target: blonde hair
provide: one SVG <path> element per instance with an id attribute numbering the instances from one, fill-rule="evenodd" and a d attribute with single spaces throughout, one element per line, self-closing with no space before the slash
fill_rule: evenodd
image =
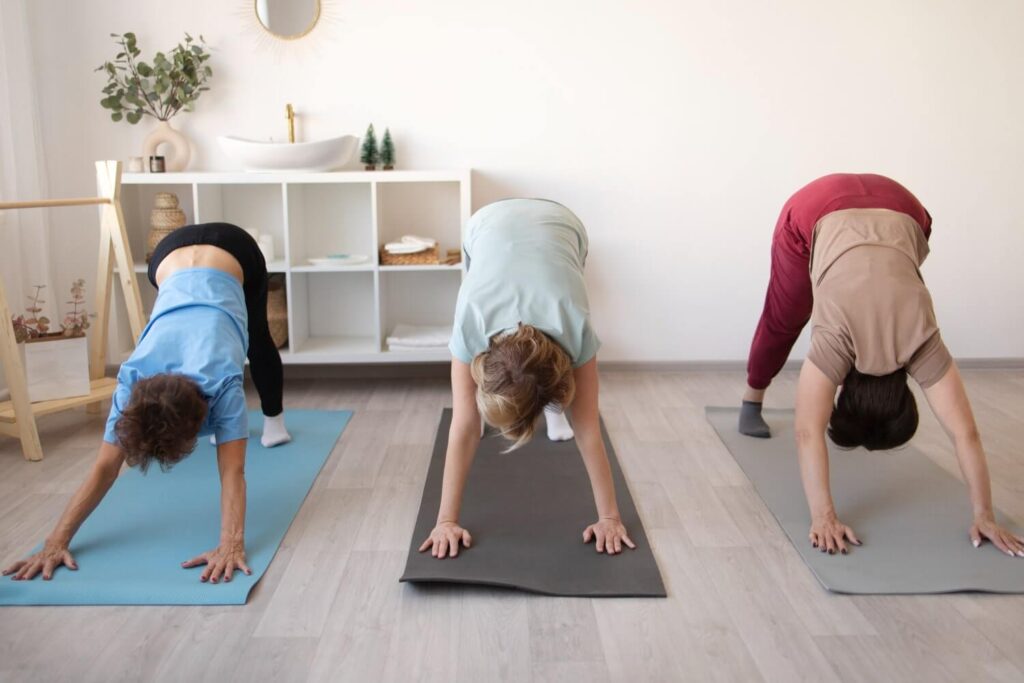
<path id="1" fill-rule="evenodd" d="M 493 337 L 487 350 L 474 358 L 471 364 L 471 374 L 477 386 L 476 402 L 484 421 L 500 430 L 501 435 L 513 442 L 506 453 L 525 445 L 533 436 L 537 419 L 547 404 L 554 404 L 564 408 L 571 404 L 575 393 L 575 384 L 571 360 L 566 352 L 550 338 L 535 327 L 521 323 L 515 331 Z"/>

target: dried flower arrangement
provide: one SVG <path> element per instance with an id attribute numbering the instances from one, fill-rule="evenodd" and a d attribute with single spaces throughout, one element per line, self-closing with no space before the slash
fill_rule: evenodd
<path id="1" fill-rule="evenodd" d="M 86 331 L 90 326 L 89 320 L 93 315 L 84 310 L 85 300 L 85 280 L 80 278 L 74 281 L 71 286 L 71 300 L 67 301 L 72 307 L 62 321 L 60 333 L 50 333 L 51 322 L 48 317 L 41 315 L 45 301 L 41 297 L 46 285 L 36 285 L 34 293 L 28 297 L 30 303 L 26 308 L 26 314 L 11 317 L 17 343 L 48 336 L 77 337 L 85 336 Z"/>

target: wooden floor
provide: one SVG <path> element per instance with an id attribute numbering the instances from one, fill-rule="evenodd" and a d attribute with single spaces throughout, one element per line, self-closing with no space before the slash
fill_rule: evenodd
<path id="1" fill-rule="evenodd" d="M 450 401 L 446 383 L 439 380 L 301 380 L 286 385 L 287 406 L 355 409 L 355 415 L 294 522 L 265 577 L 244 607 L 0 608 L 0 681 L 171 681 L 663 681 L 692 680 L 925 681 L 1024 680 L 1024 597 L 979 595 L 855 597 L 829 595 L 815 581 L 703 417 L 705 404 L 734 404 L 743 382 L 741 373 L 711 372 L 673 373 L 609 372 L 602 375 L 602 411 L 671 595 L 668 599 L 563 599 L 481 588 L 419 588 L 398 584 L 440 412 Z M 0 439 L 0 563 L 16 558 L 44 536 L 89 465 L 101 435 L 103 419 L 72 412 L 43 419 L 44 462 L 24 463 L 14 440 Z M 965 374 L 990 457 L 997 506 L 1024 522 L 1024 372 L 970 371 Z M 942 467 L 957 472 L 951 448 L 925 408 L 917 441 Z M 795 377 L 791 372 L 779 379 L 769 405 L 791 406 Z"/>

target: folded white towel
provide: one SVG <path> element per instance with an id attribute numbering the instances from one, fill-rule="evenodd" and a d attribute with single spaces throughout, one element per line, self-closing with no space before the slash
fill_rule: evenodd
<path id="1" fill-rule="evenodd" d="M 419 244 L 409 244 L 402 242 L 394 242 L 385 244 L 385 251 L 391 254 L 409 254 L 421 252 L 427 250 L 429 247 Z"/>
<path id="2" fill-rule="evenodd" d="M 431 248 L 437 245 L 437 240 L 432 238 L 413 235 L 405 235 L 401 238 L 401 242 L 408 244 L 418 244 Z"/>
<path id="3" fill-rule="evenodd" d="M 442 348 L 447 346 L 450 340 L 452 329 L 450 325 L 440 326 L 423 326 L 398 324 L 387 338 L 388 347 L 393 350 L 402 349 Z"/>
<path id="4" fill-rule="evenodd" d="M 384 248 L 388 253 L 397 254 L 406 254 L 417 253 L 434 247 L 438 244 L 436 240 L 431 238 L 412 235 L 404 235 L 398 241 L 386 243 Z"/>

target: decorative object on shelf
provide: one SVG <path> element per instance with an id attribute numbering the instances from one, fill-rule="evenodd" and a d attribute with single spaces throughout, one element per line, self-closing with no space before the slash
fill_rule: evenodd
<path id="1" fill-rule="evenodd" d="M 379 161 L 379 152 L 373 125 L 370 124 L 364 137 L 361 152 L 360 160 L 365 166 L 365 170 L 371 171 L 376 169 L 376 165 Z"/>
<path id="2" fill-rule="evenodd" d="M 144 161 L 143 157 L 131 157 L 127 160 L 126 167 L 126 172 L 133 173 L 140 173 L 144 172 Z"/>
<path id="3" fill-rule="evenodd" d="M 390 133 L 389 128 L 386 128 L 381 143 L 380 156 L 380 160 L 383 170 L 393 170 L 395 161 L 395 155 L 393 142 Z"/>
<path id="4" fill-rule="evenodd" d="M 398 241 L 386 243 L 380 250 L 381 265 L 440 265 L 440 260 L 438 243 L 435 239 L 413 235 L 404 235 Z"/>
<path id="5" fill-rule="evenodd" d="M 309 258 L 308 260 L 311 265 L 320 266 L 335 266 L 344 267 L 364 264 L 369 261 L 369 256 L 357 254 L 331 254 L 326 257 L 316 258 Z"/>
<path id="6" fill-rule="evenodd" d="M 123 120 L 134 125 L 145 116 L 150 116 L 160 121 L 144 142 L 144 156 L 154 157 L 160 144 L 170 144 L 173 154 L 166 167 L 171 171 L 182 171 L 187 168 L 191 154 L 188 139 L 170 126 L 169 121 L 181 111 L 192 111 L 201 93 L 209 90 L 208 84 L 213 72 L 208 63 L 210 55 L 205 48 L 205 40 L 200 34 L 198 42 L 186 32 L 184 40 L 167 53 L 156 52 L 151 63 L 139 60 L 140 53 L 135 34 L 129 32 L 124 34 L 111 34 L 120 49 L 114 60 L 105 62 L 95 70 L 105 72 L 108 80 L 100 104 L 111 111 L 111 119 L 116 122 Z"/>
<path id="7" fill-rule="evenodd" d="M 158 156 L 149 156 L 150 173 L 164 173 L 166 166 L 164 156 L 156 155 Z"/>
<path id="8" fill-rule="evenodd" d="M 184 135 L 175 129 L 166 121 L 160 121 L 145 139 L 143 143 L 143 150 L 146 155 L 151 155 L 151 172 L 178 171 L 184 171 L 187 167 L 190 160 L 191 152 L 189 141 Z M 160 150 L 163 154 L 155 155 L 161 145 L 169 145 L 171 161 L 167 164 L 164 150 Z M 152 169 L 152 159 L 159 160 L 159 170 Z"/>
<path id="9" fill-rule="evenodd" d="M 452 325 L 427 326 L 417 325 L 410 325 L 398 323 L 386 339 L 388 350 L 393 351 L 447 348 L 452 332 Z"/>
<path id="10" fill-rule="evenodd" d="M 288 320 L 287 301 L 284 275 L 269 275 L 268 284 L 268 293 L 267 314 L 271 336 L 277 348 L 283 348 L 288 342 Z"/>
<path id="11" fill-rule="evenodd" d="M 49 319 L 40 315 L 44 301 L 41 297 L 44 286 L 37 286 L 34 294 L 28 297 L 30 302 L 26 309 L 27 315 L 12 316 L 16 340 L 19 344 L 25 371 L 29 400 L 33 402 L 84 396 L 90 393 L 89 361 L 86 331 L 90 326 L 89 315 L 85 309 L 85 279 L 78 279 L 71 284 L 71 300 L 67 302 L 73 308 L 64 316 L 60 331 L 51 332 Z"/>
<path id="12" fill-rule="evenodd" d="M 264 257 L 265 261 L 268 265 L 275 260 L 275 249 L 273 237 L 271 234 L 259 234 L 257 241 L 260 250 Z"/>
<path id="13" fill-rule="evenodd" d="M 151 212 L 150 219 L 150 230 L 147 237 L 147 249 L 145 259 L 148 263 L 159 242 L 172 232 L 186 224 L 186 217 L 184 213 L 179 207 L 179 200 L 175 194 L 167 192 L 158 192 L 154 199 L 154 207 Z"/>
<path id="14" fill-rule="evenodd" d="M 439 248 L 435 245 L 434 247 L 428 248 L 412 253 L 393 253 L 388 251 L 383 246 L 380 250 L 380 265 L 440 265 Z"/>
<path id="15" fill-rule="evenodd" d="M 461 263 L 462 259 L 462 251 L 459 247 L 454 249 L 448 249 L 446 253 L 446 258 L 444 262 L 445 265 L 455 265 Z"/>
<path id="16" fill-rule="evenodd" d="M 426 250 L 437 246 L 437 240 L 432 238 L 413 235 L 404 235 L 398 241 L 386 243 L 383 248 L 391 254 L 411 254 Z"/>

